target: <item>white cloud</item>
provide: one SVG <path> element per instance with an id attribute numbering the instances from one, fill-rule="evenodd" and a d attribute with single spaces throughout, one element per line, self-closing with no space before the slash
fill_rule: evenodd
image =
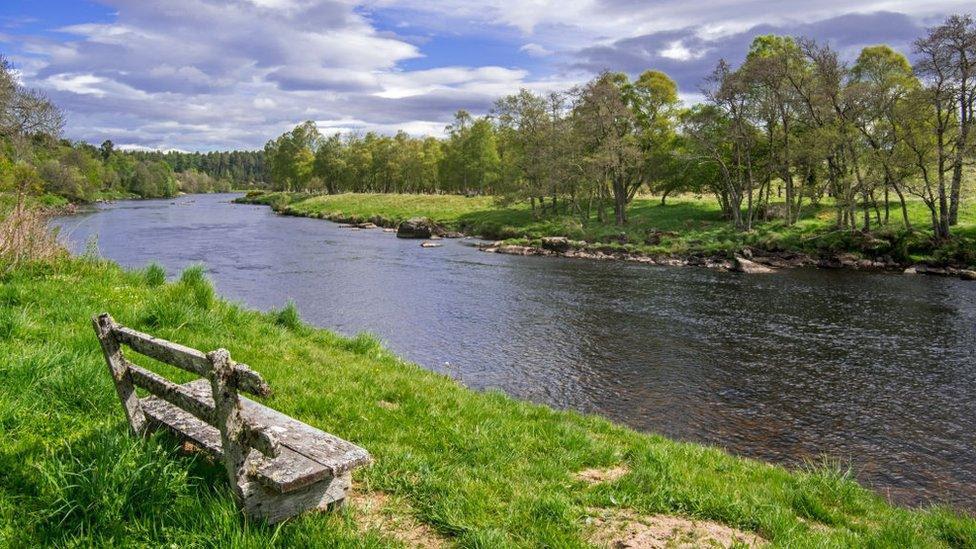
<path id="1" fill-rule="evenodd" d="M 421 55 L 417 45 L 378 29 L 350 3 L 340 0 L 236 0 L 222 4 L 204 0 L 169 0 L 163 4 L 134 0 L 104 0 L 118 10 L 116 21 L 78 24 L 59 29 L 75 37 L 60 43 L 28 36 L 33 52 L 27 83 L 46 89 L 68 112 L 68 137 L 98 142 L 105 139 L 153 148 L 197 148 L 260 147 L 266 140 L 306 119 L 329 121 L 336 127 L 392 132 L 401 127 L 411 131 L 440 133 L 455 109 L 486 110 L 495 96 L 514 91 L 528 78 L 528 72 L 512 68 L 451 66 L 420 70 L 403 70 L 398 65 Z"/>
<path id="2" fill-rule="evenodd" d="M 545 57 L 553 54 L 553 51 L 550 50 L 539 44 L 535 43 L 528 43 L 523 45 L 520 49 L 520 51 L 524 52 L 533 57 Z"/>
<path id="3" fill-rule="evenodd" d="M 659 55 L 666 58 L 681 61 L 686 61 L 699 58 L 706 53 L 704 50 L 700 50 L 693 52 L 686 47 L 681 40 L 677 40 L 670 43 L 667 48 L 660 51 Z"/>

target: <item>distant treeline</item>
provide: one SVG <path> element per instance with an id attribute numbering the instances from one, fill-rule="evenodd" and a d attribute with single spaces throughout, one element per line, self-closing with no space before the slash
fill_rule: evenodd
<path id="1" fill-rule="evenodd" d="M 249 188 L 263 185 L 267 178 L 264 160 L 264 151 L 217 151 L 204 153 L 198 152 L 162 151 L 133 151 L 126 153 L 140 160 L 162 161 L 169 165 L 175 173 L 194 172 L 204 174 L 215 180 L 230 182 L 234 188 Z"/>
<path id="2" fill-rule="evenodd" d="M 911 230 L 905 197 L 913 197 L 928 206 L 934 236 L 945 239 L 957 222 L 967 170 L 976 152 L 976 25 L 970 16 L 953 16 L 914 42 L 915 66 L 900 53 L 885 45 L 864 48 L 853 63 L 844 62 L 833 48 L 809 39 L 774 35 L 756 37 L 740 67 L 721 61 L 705 82 L 703 102 L 687 108 L 680 105 L 675 83 L 663 72 L 649 70 L 633 79 L 622 73 L 605 72 L 584 85 L 544 96 L 527 90 L 499 99 L 491 113 L 478 119 L 460 110 L 443 139 L 413 138 L 401 132 L 391 137 L 372 133 L 322 136 L 312 121 L 266 143 L 265 152 L 272 187 L 282 190 L 459 193 L 493 194 L 530 203 L 537 215 L 577 213 L 585 224 L 595 210 L 598 219 L 627 223 L 627 207 L 639 191 L 713 193 L 733 227 L 748 232 L 757 221 L 777 217 L 791 225 L 799 219 L 804 204 L 816 204 L 829 196 L 836 209 L 836 228 L 854 231 L 888 223 L 892 198 L 905 226 Z"/>
<path id="3" fill-rule="evenodd" d="M 64 124 L 63 112 L 41 92 L 23 87 L 14 78 L 13 69 L 7 60 L 0 55 L 0 192 L 12 192 L 17 195 L 19 205 L 27 195 L 55 195 L 74 202 L 85 202 L 99 199 L 132 196 L 147 198 L 175 196 L 179 192 L 213 192 L 253 186 L 264 180 L 263 151 L 195 153 L 119 151 L 109 139 L 98 146 L 59 138 Z"/>

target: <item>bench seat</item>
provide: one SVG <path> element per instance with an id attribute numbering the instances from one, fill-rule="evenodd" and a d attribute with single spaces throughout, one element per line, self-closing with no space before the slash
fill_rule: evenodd
<path id="1" fill-rule="evenodd" d="M 363 448 L 303 423 L 268 407 L 242 396 L 240 398 L 243 416 L 253 424 L 264 428 L 279 441 L 280 454 L 274 458 L 266 457 L 255 451 L 250 451 L 245 469 L 248 476 L 270 490 L 279 494 L 288 494 L 325 480 L 345 477 L 355 467 L 369 463 L 370 456 Z M 139 400 L 148 420 L 156 426 L 164 428 L 200 447 L 218 458 L 222 458 L 220 431 L 183 410 L 155 396 L 148 396 Z M 181 385 L 197 399 L 213 407 L 210 382 L 204 378 Z"/>
<path id="2" fill-rule="evenodd" d="M 92 317 L 92 324 L 132 433 L 141 436 L 153 430 L 165 429 L 223 462 L 235 501 L 247 518 L 276 523 L 310 510 L 323 510 L 341 505 L 352 485 L 352 470 L 372 460 L 363 448 L 322 431 L 240 395 L 242 391 L 260 397 L 270 396 L 271 389 L 260 374 L 246 365 L 233 361 L 228 350 L 221 348 L 207 353 L 117 324 L 107 312 Z M 126 359 L 121 345 L 137 353 L 199 376 L 197 380 L 181 385 Z M 137 389 L 145 390 L 150 395 L 140 398 Z"/>

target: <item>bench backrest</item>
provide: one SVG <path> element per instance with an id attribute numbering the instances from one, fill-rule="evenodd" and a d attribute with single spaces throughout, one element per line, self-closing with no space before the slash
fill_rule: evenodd
<path id="1" fill-rule="evenodd" d="M 92 321 L 130 426 L 137 435 L 147 431 L 147 421 L 134 387 L 140 387 L 220 430 L 223 456 L 232 482 L 239 478 L 250 447 L 270 458 L 279 455 L 279 442 L 261 426 L 253 424 L 243 416 L 238 390 L 261 396 L 268 396 L 272 391 L 260 375 L 246 365 L 233 362 L 227 349 L 220 349 L 207 353 L 149 335 L 115 323 L 111 316 L 106 313 L 93 317 Z M 138 353 L 210 380 L 213 402 L 202 401 L 182 386 L 126 360 L 121 349 L 122 344 Z"/>

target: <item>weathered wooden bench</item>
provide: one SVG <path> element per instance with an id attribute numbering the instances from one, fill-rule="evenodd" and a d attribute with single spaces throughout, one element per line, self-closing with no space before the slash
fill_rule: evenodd
<path id="1" fill-rule="evenodd" d="M 323 509 L 342 502 L 351 484 L 351 470 L 371 460 L 364 449 L 239 395 L 238 390 L 259 396 L 270 396 L 270 388 L 259 374 L 243 364 L 235 363 L 224 348 L 205 353 L 119 325 L 107 313 L 93 317 L 93 324 L 132 431 L 139 436 L 162 427 L 205 451 L 224 463 L 237 502 L 247 516 L 274 523 L 311 509 Z M 176 384 L 159 375 L 126 360 L 121 349 L 122 344 L 139 353 L 202 377 L 186 384 Z M 145 389 L 150 395 L 140 399 L 134 387 Z"/>

